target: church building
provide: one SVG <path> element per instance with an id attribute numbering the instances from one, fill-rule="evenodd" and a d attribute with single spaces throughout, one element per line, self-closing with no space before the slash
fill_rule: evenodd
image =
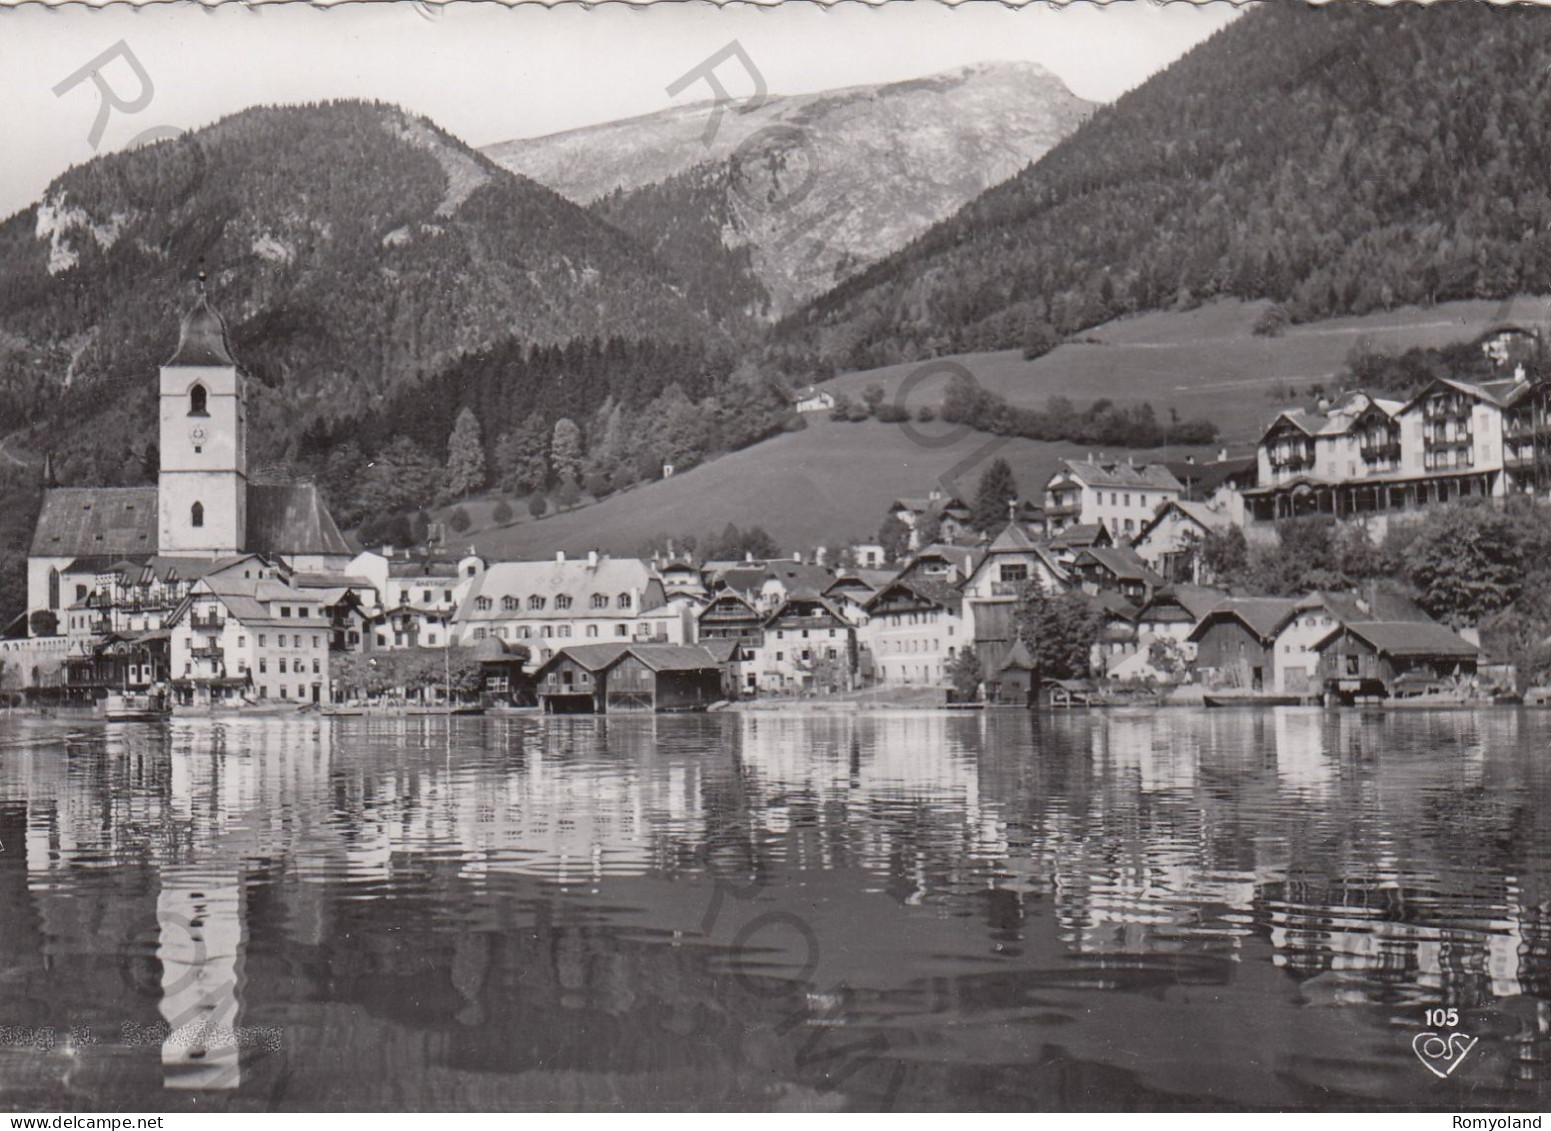
<path id="1" fill-rule="evenodd" d="M 232 355 L 223 319 L 203 296 L 182 321 L 177 350 L 159 372 L 159 476 L 157 487 L 79 487 L 46 489 L 28 556 L 28 609 L 54 611 L 63 632 L 66 612 L 93 591 L 97 576 L 125 562 L 148 564 L 191 581 L 225 558 L 255 553 L 303 572 L 343 572 L 353 555 L 313 484 L 258 484 L 248 480 L 249 379 Z"/>

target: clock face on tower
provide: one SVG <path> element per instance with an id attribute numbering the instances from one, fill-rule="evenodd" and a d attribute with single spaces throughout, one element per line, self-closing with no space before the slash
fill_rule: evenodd
<path id="1" fill-rule="evenodd" d="M 192 442 L 196 444 L 202 444 L 206 437 L 206 430 L 201 426 L 196 425 L 189 430 L 189 435 Z"/>

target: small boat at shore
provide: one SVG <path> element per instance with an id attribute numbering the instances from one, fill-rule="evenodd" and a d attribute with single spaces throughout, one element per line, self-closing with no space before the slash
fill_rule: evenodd
<path id="1" fill-rule="evenodd" d="M 1228 690 L 1203 694 L 1203 704 L 1209 708 L 1237 707 L 1254 706 L 1259 707 L 1298 706 L 1305 702 L 1305 696 L 1272 693 Z"/>

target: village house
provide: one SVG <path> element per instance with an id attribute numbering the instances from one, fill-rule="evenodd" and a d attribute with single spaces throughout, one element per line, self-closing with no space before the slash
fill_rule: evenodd
<path id="1" fill-rule="evenodd" d="M 1208 536 L 1224 534 L 1233 528 L 1230 514 L 1212 509 L 1208 504 L 1186 500 L 1174 500 L 1165 504 L 1143 528 L 1132 543 L 1132 547 L 1143 562 L 1167 581 L 1209 585 L 1213 579 L 1203 561 L 1202 550 Z"/>
<path id="2" fill-rule="evenodd" d="M 738 640 L 756 648 L 762 641 L 764 621 L 767 615 L 743 594 L 733 589 L 723 589 L 714 594 L 697 616 L 696 640 L 700 642 L 723 640 Z"/>
<path id="3" fill-rule="evenodd" d="M 835 575 L 821 564 L 803 562 L 799 553 L 789 558 L 757 560 L 751 556 L 741 562 L 708 562 L 702 568 L 711 594 L 726 588 L 738 592 L 767 614 L 781 606 L 792 593 L 799 591 L 821 592 L 833 582 Z"/>
<path id="4" fill-rule="evenodd" d="M 865 668 L 870 663 L 872 678 L 886 686 L 916 684 L 936 685 L 948 682 L 954 663 L 964 648 L 974 645 L 971 626 L 965 615 L 963 595 L 955 586 L 939 580 L 900 577 L 882 587 L 867 603 L 868 622 L 858 635 Z"/>
<path id="5" fill-rule="evenodd" d="M 537 663 L 542 665 L 566 644 L 605 643 L 684 643 L 693 637 L 693 618 L 681 610 L 668 607 L 663 582 L 643 559 L 616 559 L 593 552 L 583 559 L 568 559 L 561 551 L 553 561 L 496 562 L 475 575 L 452 621 L 454 643 L 472 643 L 492 637 L 529 646 Z"/>
<path id="6" fill-rule="evenodd" d="M 605 643 L 563 646 L 534 673 L 538 700 L 546 713 L 578 713 L 671 712 L 703 710 L 723 698 L 723 670 L 714 657 L 702 646 L 677 644 Z"/>
<path id="7" fill-rule="evenodd" d="M 473 583 L 484 571 L 487 563 L 472 553 L 458 559 L 436 555 L 415 555 L 406 550 L 396 554 L 390 546 L 380 552 L 364 551 L 349 563 L 349 574 L 365 579 L 380 596 L 381 609 L 371 628 L 371 645 L 378 650 L 446 646 L 453 617 Z"/>
<path id="8" fill-rule="evenodd" d="M 1198 585 L 1175 583 L 1156 590 L 1151 597 L 1135 614 L 1139 640 L 1168 639 L 1182 646 L 1186 660 L 1195 659 L 1195 647 L 1189 640 L 1192 632 L 1210 611 L 1228 597 L 1225 591 Z"/>
<path id="9" fill-rule="evenodd" d="M 811 691 L 846 691 L 853 686 L 858 663 L 857 631 L 834 604 L 813 591 L 797 591 L 765 619 L 762 644 L 752 649 L 754 656 L 746 670 L 755 674 L 755 684 L 760 691 L 787 694 Z"/>
<path id="10" fill-rule="evenodd" d="M 859 628 L 867 624 L 866 604 L 877 591 L 877 585 L 854 572 L 841 572 L 828 586 L 821 591 L 821 595 L 835 605 L 851 624 Z"/>
<path id="11" fill-rule="evenodd" d="M 836 398 L 832 393 L 810 386 L 797 394 L 794 404 L 795 410 L 800 413 L 817 412 L 828 412 L 836 406 Z"/>
<path id="12" fill-rule="evenodd" d="M 1166 462 L 1166 466 L 1184 488 L 1183 500 L 1203 504 L 1211 510 L 1227 516 L 1233 526 L 1243 526 L 1245 514 L 1244 493 L 1258 485 L 1258 458 L 1254 454 L 1230 458 L 1226 449 L 1222 449 L 1214 461 L 1197 461 L 1192 455 L 1183 460 Z"/>
<path id="13" fill-rule="evenodd" d="M 1162 505 L 1182 497 L 1183 487 L 1163 463 L 1139 464 L 1117 461 L 1096 462 L 1090 455 L 1088 460 L 1063 460 L 1059 469 L 1046 484 L 1044 513 L 1050 535 L 1054 538 L 1071 526 L 1102 523 L 1112 532 L 1128 541 L 1140 531 Z"/>
<path id="14" fill-rule="evenodd" d="M 1015 636 L 1013 618 L 1019 596 L 1030 582 L 1037 582 L 1044 591 L 1054 593 L 1070 588 L 1071 579 L 1065 568 L 1057 562 L 1049 545 L 1035 542 L 1019 525 L 1010 524 L 991 543 L 960 587 L 964 597 L 970 634 L 987 677 L 996 672 L 1012 646 Z"/>
<path id="15" fill-rule="evenodd" d="M 1276 638 L 1283 626 L 1295 613 L 1298 601 L 1287 598 L 1230 598 L 1219 603 L 1200 620 L 1187 639 L 1196 646 L 1196 671 L 1209 686 L 1229 686 L 1261 692 L 1272 691 L 1276 678 Z"/>
<path id="16" fill-rule="evenodd" d="M 330 702 L 329 663 L 330 626 L 318 594 L 293 587 L 284 568 L 260 559 L 251 559 L 239 565 L 201 578 L 169 620 L 171 685 L 180 702 L 195 705 L 235 705 L 242 701 L 291 701 L 317 704 Z"/>
<path id="17" fill-rule="evenodd" d="M 890 504 L 889 512 L 909 529 L 908 548 L 913 551 L 922 547 L 922 524 L 935 519 L 938 529 L 936 539 L 949 543 L 953 543 L 970 538 L 974 534 L 971 509 L 960 499 L 946 494 L 939 488 L 933 487 L 925 497 L 903 497 Z"/>
<path id="18" fill-rule="evenodd" d="M 373 582 L 363 576 L 301 572 L 291 575 L 290 582 L 294 587 L 315 594 L 321 603 L 323 614 L 329 621 L 331 634 L 330 647 L 333 652 L 356 652 L 372 650 L 375 643 L 375 628 L 382 615 L 378 589 Z"/>
<path id="19" fill-rule="evenodd" d="M 886 568 L 888 555 L 885 549 L 881 544 L 874 542 L 860 542 L 847 547 L 851 558 L 857 568 L 872 570 L 881 570 Z"/>
<path id="20" fill-rule="evenodd" d="M 1164 584 L 1164 579 L 1149 567 L 1136 552 L 1128 547 L 1092 547 L 1078 553 L 1068 572 L 1088 595 L 1116 594 L 1136 607 L 1145 603 L 1154 591 Z"/>
<path id="21" fill-rule="evenodd" d="M 1313 646 L 1320 658 L 1317 681 L 1327 691 L 1343 698 L 1374 696 L 1403 698 L 1467 684 L 1476 679 L 1479 648 L 1441 624 L 1409 621 L 1360 621 L 1336 627 Z"/>

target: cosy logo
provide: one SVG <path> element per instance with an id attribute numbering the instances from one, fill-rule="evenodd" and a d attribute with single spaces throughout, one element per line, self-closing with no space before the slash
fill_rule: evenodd
<path id="1" fill-rule="evenodd" d="M 1413 1038 L 1413 1048 L 1423 1065 L 1441 1079 L 1446 1079 L 1455 1071 L 1478 1042 L 1478 1038 L 1467 1037 L 1460 1033 L 1441 1034 L 1436 1032 L 1420 1032 Z"/>

